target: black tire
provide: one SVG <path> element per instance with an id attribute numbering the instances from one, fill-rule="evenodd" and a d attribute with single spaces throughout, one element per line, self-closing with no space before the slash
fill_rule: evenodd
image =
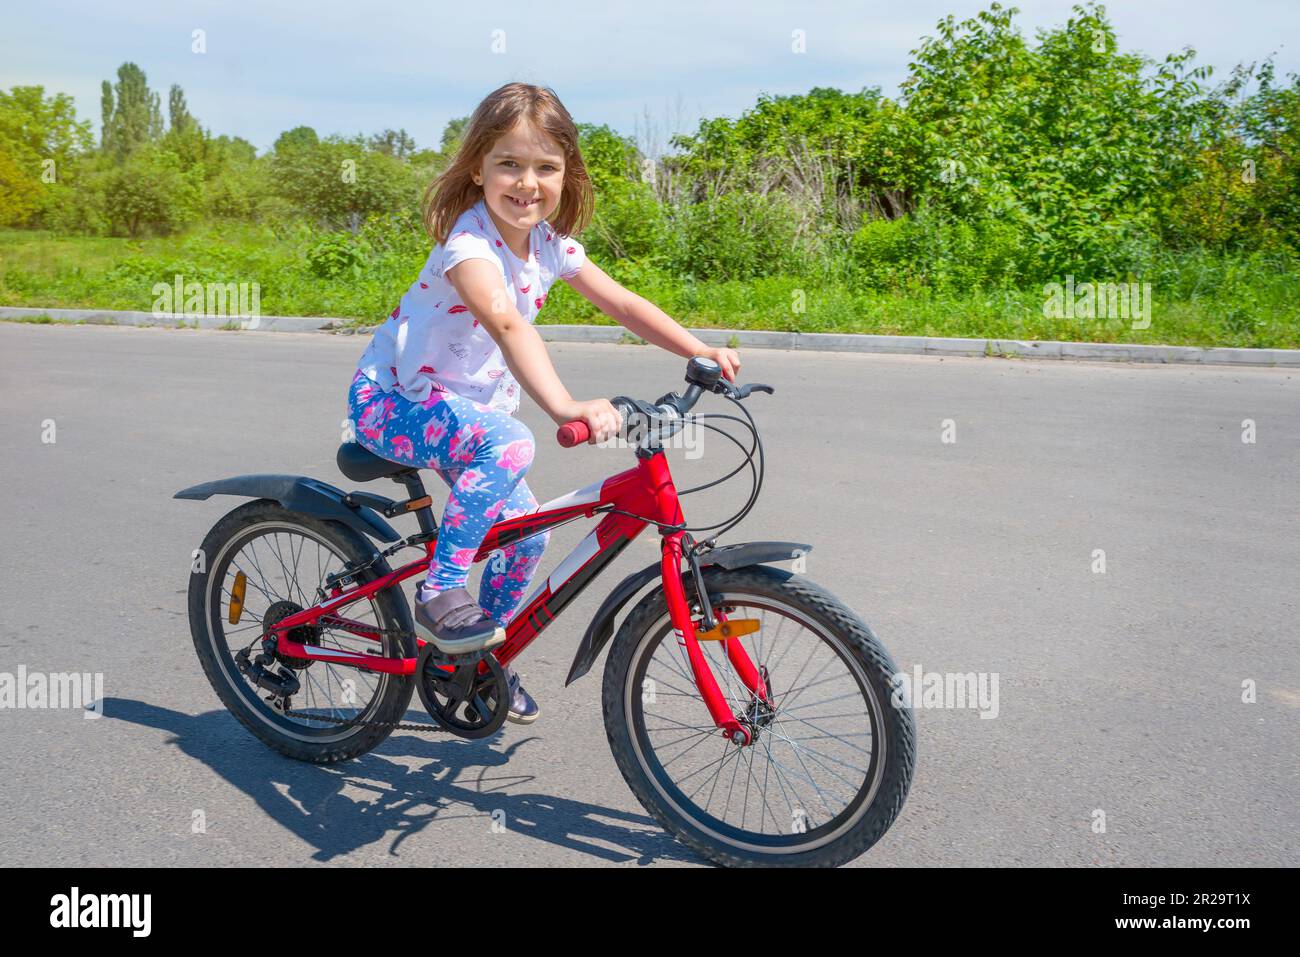
<path id="1" fill-rule="evenodd" d="M 221 583 L 240 545 L 276 529 L 313 538 L 337 554 L 334 563 L 325 565 L 327 571 L 370 557 L 375 551 L 359 532 L 339 523 L 319 520 L 287 509 L 270 499 L 255 499 L 232 510 L 218 521 L 202 542 L 203 568 L 190 574 L 189 613 L 194 646 L 206 676 L 223 704 L 257 739 L 288 757 L 322 765 L 363 755 L 381 743 L 393 730 L 382 725 L 400 721 L 407 709 L 414 686 L 412 677 L 365 672 L 367 682 L 373 674 L 375 690 L 364 704 L 359 701 L 352 724 L 338 725 L 304 721 L 282 715 L 262 699 L 268 693 L 255 687 L 236 667 L 233 652 L 256 638 L 261 628 L 241 629 L 239 640 L 228 643 L 222 619 Z M 385 634 L 382 647 L 386 656 L 415 657 L 416 650 L 409 607 L 400 587 L 390 587 L 375 594 L 368 603 L 357 603 L 342 610 L 343 614 L 360 617 L 356 610 L 369 608 L 374 622 L 386 629 L 400 629 L 401 634 Z M 387 561 L 381 560 L 361 576 L 365 582 L 390 572 Z M 304 605 L 314 601 L 317 582 L 303 582 Z M 333 669 L 337 666 L 318 661 L 311 664 Z M 354 675 L 364 674 L 356 669 L 342 669 Z"/>
<path id="2" fill-rule="evenodd" d="M 839 866 L 861 855 L 881 837 L 899 814 L 909 789 L 915 763 L 916 735 L 911 711 L 890 704 L 896 666 L 865 622 L 830 593 L 810 581 L 779 568 L 757 565 L 729 571 L 715 566 L 704 569 L 704 579 L 715 609 L 729 604 L 793 610 L 804 620 L 799 625 L 824 644 L 830 662 L 842 661 L 848 687 L 860 690 L 873 733 L 871 754 L 856 804 L 846 799 L 846 811 L 801 836 L 774 831 L 780 819 L 773 813 L 774 834 L 762 834 L 733 827 L 701 810 L 670 777 L 647 734 L 668 728 L 647 729 L 642 695 L 645 671 L 662 639 L 675 640 L 662 585 L 645 595 L 628 615 L 614 639 L 605 665 L 603 705 L 607 734 L 616 763 L 635 796 L 664 828 L 711 862 L 726 866 Z M 717 741 L 727 761 L 727 744 L 710 722 L 694 687 L 682 707 L 700 705 L 702 735 L 717 734 L 718 738 L 703 737 L 692 747 Z M 690 577 L 682 578 L 693 615 L 699 612 Z M 778 715 L 784 700 L 778 674 L 772 676 Z M 721 686 L 724 677 L 712 666 Z M 729 793 L 723 814 L 732 806 Z M 751 799 L 746 789 L 743 806 Z"/>

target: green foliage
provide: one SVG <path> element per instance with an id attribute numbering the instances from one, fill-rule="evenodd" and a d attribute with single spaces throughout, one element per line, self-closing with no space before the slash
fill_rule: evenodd
<path id="1" fill-rule="evenodd" d="M 160 234 L 175 232 L 197 219 L 201 210 L 202 194 L 195 176 L 184 173 L 175 154 L 150 147 L 142 147 L 124 163 L 105 174 L 102 185 L 103 217 L 112 234 L 136 237 L 147 231 Z"/>
<path id="2" fill-rule="evenodd" d="M 163 130 L 159 95 L 148 90 L 146 73 L 135 64 L 127 62 L 119 68 L 117 85 L 103 81 L 101 102 L 102 114 L 101 140 L 104 150 L 119 159 L 125 158 L 146 143 L 155 142 L 161 137 Z"/>
<path id="3" fill-rule="evenodd" d="M 346 228 L 355 232 L 368 215 L 416 207 L 421 185 L 409 166 L 395 157 L 369 150 L 363 138 L 328 137 L 312 146 L 301 142 L 275 152 L 270 159 L 271 182 L 276 193 L 287 199 L 311 218 L 331 228 Z"/>
<path id="4" fill-rule="evenodd" d="M 335 279 L 348 273 L 359 279 L 366 257 L 362 247 L 355 237 L 348 233 L 332 233 L 324 236 L 307 251 L 307 260 L 311 273 L 322 278 Z"/>
<path id="5" fill-rule="evenodd" d="M 78 158 L 91 148 L 92 138 L 88 122 L 77 122 L 72 98 L 61 93 L 47 97 L 41 86 L 17 86 L 8 92 L 0 91 L 0 225 L 22 224 L 39 220 L 52 198 L 53 187 L 68 175 Z"/>
<path id="6" fill-rule="evenodd" d="M 705 324 L 767 328 L 1104 339 L 1117 336 L 1240 344 L 1295 344 L 1300 245 L 1300 80 L 1275 78 L 1272 62 L 1237 69 L 1216 88 L 1188 50 L 1159 59 L 1121 50 L 1102 6 L 1076 6 L 1063 24 L 1022 36 L 1012 10 L 995 4 L 970 19 L 945 18 L 917 44 L 898 97 L 817 87 L 799 95 L 761 95 L 739 118 L 706 119 L 692 135 L 673 137 L 674 154 L 648 158 L 634 140 L 604 126 L 580 124 L 580 144 L 598 196 L 593 221 L 582 237 L 590 256 L 615 278 L 675 314 Z M 68 97 L 25 86 L 0 95 L 0 223 L 86 235 L 79 248 L 108 249 L 113 234 L 141 242 L 92 270 L 69 252 L 50 275 L 40 265 L 6 268 L 0 290 L 16 300 L 62 302 L 88 295 L 140 308 L 141 287 L 174 274 L 260 282 L 264 311 L 383 318 L 430 251 L 418 217 L 418 196 L 462 141 L 468 117 L 450 120 L 436 149 L 418 149 L 404 129 L 341 138 L 302 126 L 283 132 L 269 152 L 202 128 L 177 85 L 168 91 L 168 127 L 142 70 L 128 62 L 104 88 L 104 135 L 98 151 Z M 1043 317 L 1041 286 L 1070 274 L 1078 281 L 1150 281 L 1167 316 L 1146 333 Z M 584 299 L 559 283 L 541 321 L 610 322 Z M 39 179 L 49 157 L 58 171 L 53 183 Z M 169 249 L 141 252 L 166 234 Z M 807 298 L 808 311 L 792 311 L 791 301 Z"/>

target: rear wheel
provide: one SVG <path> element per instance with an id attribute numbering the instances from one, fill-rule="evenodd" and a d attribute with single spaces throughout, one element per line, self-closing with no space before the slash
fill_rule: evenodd
<path id="1" fill-rule="evenodd" d="M 885 833 L 903 806 L 915 763 L 915 731 L 911 712 L 890 704 L 894 664 L 866 623 L 820 586 L 783 570 L 757 565 L 734 570 L 706 567 L 703 576 L 715 610 L 745 635 L 728 639 L 740 642 L 771 687 L 771 707 L 749 692 L 731 666 L 724 641 L 701 641 L 700 646 L 732 712 L 750 728 L 754 743 L 741 747 L 729 741 L 713 724 L 696 688 L 684 648 L 676 640 L 662 587 L 646 595 L 623 622 L 607 659 L 602 693 L 607 732 L 616 762 L 635 795 L 665 828 L 712 862 L 733 866 L 838 866 L 862 854 Z M 688 578 L 686 592 L 697 621 L 699 610 Z"/>
<path id="2" fill-rule="evenodd" d="M 235 656 L 248 647 L 254 658 L 262 650 L 259 638 L 269 624 L 317 603 L 317 587 L 323 587 L 326 576 L 349 563 L 365 561 L 375 551 L 360 534 L 341 524 L 322 521 L 286 509 L 272 500 L 258 499 L 232 510 L 215 525 L 201 545 L 206 569 L 191 574 L 189 605 L 193 641 L 204 671 L 221 701 L 248 730 L 270 747 L 292 758 L 318 763 L 331 763 L 364 754 L 382 742 L 406 712 L 414 685 L 410 676 L 383 674 L 312 659 L 278 657 L 272 668 L 297 679 L 299 690 L 286 707 L 239 670 Z M 416 651 L 408 604 L 399 588 L 391 587 L 339 609 L 335 614 L 381 631 L 379 642 L 336 627 L 318 626 L 295 636 L 302 643 L 354 653 L 380 653 L 387 657 L 415 657 Z M 360 576 L 363 583 L 390 572 L 388 563 L 382 559 Z M 242 592 L 242 610 L 231 612 L 232 601 Z"/>

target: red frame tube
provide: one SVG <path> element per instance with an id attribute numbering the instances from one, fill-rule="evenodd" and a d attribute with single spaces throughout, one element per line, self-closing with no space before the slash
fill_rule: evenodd
<path id="1" fill-rule="evenodd" d="M 483 561 L 497 549 L 520 538 L 610 506 L 643 518 L 611 512 L 603 516 L 590 535 L 538 589 L 506 626 L 507 641 L 493 652 L 504 667 L 533 642 L 576 594 L 598 575 L 617 553 L 648 526 L 647 518 L 668 526 L 685 523 L 665 455 L 662 450 L 638 460 L 635 467 L 613 475 L 601 483 L 598 491 L 592 485 L 556 500 L 559 506 L 502 520 L 490 528 L 474 560 Z M 349 619 L 337 611 L 428 570 L 437 541 L 425 542 L 426 555 L 370 582 L 343 589 L 336 587 L 327 600 L 283 619 L 273 627 L 279 653 L 384 673 L 406 675 L 415 673 L 417 659 L 351 653 L 292 641 L 286 634 L 295 627 L 320 623 L 379 642 L 382 636 L 371 625 Z M 663 585 L 675 636 L 686 651 L 698 689 L 713 722 L 729 736 L 749 744 L 750 732 L 732 713 L 698 643 L 682 579 L 682 531 L 663 534 L 661 565 Z M 728 659 L 747 688 L 767 700 L 767 689 L 740 641 L 726 641 Z"/>

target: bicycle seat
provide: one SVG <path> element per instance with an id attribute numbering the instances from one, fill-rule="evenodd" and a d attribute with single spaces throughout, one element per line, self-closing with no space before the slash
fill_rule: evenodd
<path id="1" fill-rule="evenodd" d="M 389 460 L 376 455 L 355 442 L 346 442 L 340 445 L 336 457 L 337 466 L 342 474 L 353 481 L 363 482 L 385 477 L 395 476 L 408 472 L 419 471 L 410 465 Z"/>

